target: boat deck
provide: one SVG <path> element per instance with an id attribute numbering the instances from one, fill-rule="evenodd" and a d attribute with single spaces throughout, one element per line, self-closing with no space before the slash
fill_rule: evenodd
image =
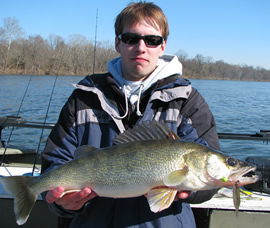
<path id="1" fill-rule="evenodd" d="M 268 194 L 256 192 L 252 192 L 252 196 L 248 197 L 241 197 L 241 203 L 239 209 L 239 211 L 269 211 L 270 213 L 270 195 Z M 221 196 L 217 193 L 212 199 L 203 203 L 199 204 L 192 204 L 191 206 L 194 208 L 207 208 L 223 210 L 223 209 L 228 210 L 235 210 L 233 203 L 233 199 L 230 197 Z"/>

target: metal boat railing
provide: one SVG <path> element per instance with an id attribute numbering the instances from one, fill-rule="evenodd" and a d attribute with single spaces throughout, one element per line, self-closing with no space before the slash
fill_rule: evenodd
<path id="1" fill-rule="evenodd" d="M 22 117 L 10 116 L 6 116 L 4 117 L 0 117 L 0 138 L 1 136 L 1 130 L 7 127 L 29 128 L 50 129 L 52 129 L 55 125 L 54 123 L 50 123 L 34 122 L 24 120 Z M 218 135 L 219 139 L 223 139 L 242 140 L 257 140 L 262 141 L 268 143 L 270 140 L 270 130 L 260 130 L 260 131 L 254 134 L 245 134 L 225 133 L 218 133 Z"/>
<path id="2" fill-rule="evenodd" d="M 0 117 L 0 130 L 5 128 L 6 127 L 14 127 L 23 128 L 27 128 L 52 129 L 55 125 L 54 123 L 50 123 L 34 122 L 24 120 L 22 117 L 11 116 L 8 116 L 4 117 Z"/>

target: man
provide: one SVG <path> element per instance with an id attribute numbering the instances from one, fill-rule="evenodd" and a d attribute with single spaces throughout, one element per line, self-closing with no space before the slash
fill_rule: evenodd
<path id="1" fill-rule="evenodd" d="M 169 31 L 168 23 L 166 17 L 160 8 L 152 3 L 139 2 L 128 5 L 118 16 L 115 23 L 115 48 L 120 54 L 119 58 L 112 60 L 108 63 L 108 73 L 88 76 L 78 84 L 62 110 L 57 124 L 50 134 L 42 159 L 42 173 L 47 172 L 73 159 L 75 148 L 86 144 L 99 148 L 112 146 L 112 140 L 121 132 L 143 121 L 164 120 L 172 130 L 185 140 L 189 140 L 207 144 L 212 148 L 219 149 L 219 145 L 215 127 L 215 121 L 207 105 L 196 89 L 192 88 L 189 81 L 179 77 L 182 72 L 182 65 L 175 56 L 163 55 L 165 50 Z M 89 188 L 60 197 L 64 191 L 64 187 L 59 187 L 47 193 L 45 197 L 51 209 L 55 211 L 58 215 L 73 218 L 70 227 L 195 227 L 194 218 L 189 203 L 199 203 L 211 198 L 216 191 L 203 191 L 194 193 L 186 192 L 180 192 L 177 196 L 174 203 L 167 209 L 158 213 L 151 212 L 145 196 L 125 199 L 115 199 L 99 197 Z"/>

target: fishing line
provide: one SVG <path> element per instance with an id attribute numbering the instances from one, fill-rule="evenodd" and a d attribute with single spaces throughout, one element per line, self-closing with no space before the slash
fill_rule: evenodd
<path id="1" fill-rule="evenodd" d="M 42 129 L 38 145 L 35 158 L 33 166 L 32 175 L 33 177 L 36 167 L 36 165 L 41 153 L 39 152 L 41 143 L 43 137 L 45 126 L 46 124 L 49 111 L 52 99 L 56 85 L 57 79 L 58 79 L 58 75 L 56 75 L 53 86 L 50 97 L 49 102 L 47 108 L 46 114 L 44 120 Z"/>
<path id="2" fill-rule="evenodd" d="M 6 155 L 7 149 L 8 149 L 11 138 L 11 137 L 13 134 L 13 132 L 15 128 L 15 126 L 13 126 L 9 135 L 7 142 L 5 144 L 4 148 L 5 148 L 0 162 L 0 166 L 4 166 L 8 173 L 10 174 L 10 173 L 7 169 L 7 168 L 4 164 L 4 159 Z M 24 101 L 29 88 L 29 86 L 32 80 L 33 75 L 31 75 L 28 81 L 27 87 L 26 88 L 22 99 L 18 110 L 16 115 L 14 116 L 19 117 L 20 112 Z M 9 119 L 7 118 L 4 123 Z"/>

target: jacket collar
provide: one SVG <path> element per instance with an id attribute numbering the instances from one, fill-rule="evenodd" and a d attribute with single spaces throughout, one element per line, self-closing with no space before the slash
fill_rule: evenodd
<path id="1" fill-rule="evenodd" d="M 121 132 L 126 131 L 122 121 L 118 108 L 117 99 L 121 102 L 124 101 L 124 95 L 119 88 L 114 79 L 109 73 L 105 74 L 88 76 L 81 81 L 77 84 L 73 85 L 75 88 L 94 93 L 98 96 L 102 107 L 104 111 L 108 113 L 112 118 L 118 127 Z M 185 79 L 179 77 L 179 75 L 172 75 L 172 76 L 162 79 L 153 84 L 143 95 L 142 100 L 146 96 L 150 96 L 147 102 L 148 104 L 154 100 L 159 100 L 163 102 L 168 102 L 178 98 L 187 98 L 191 92 L 192 89 L 189 81 Z M 101 80 L 94 80 L 93 81 L 94 77 L 102 77 Z M 128 109 L 128 104 L 126 101 L 124 105 L 126 110 Z M 117 98 L 116 99 L 115 94 L 118 94 Z"/>

